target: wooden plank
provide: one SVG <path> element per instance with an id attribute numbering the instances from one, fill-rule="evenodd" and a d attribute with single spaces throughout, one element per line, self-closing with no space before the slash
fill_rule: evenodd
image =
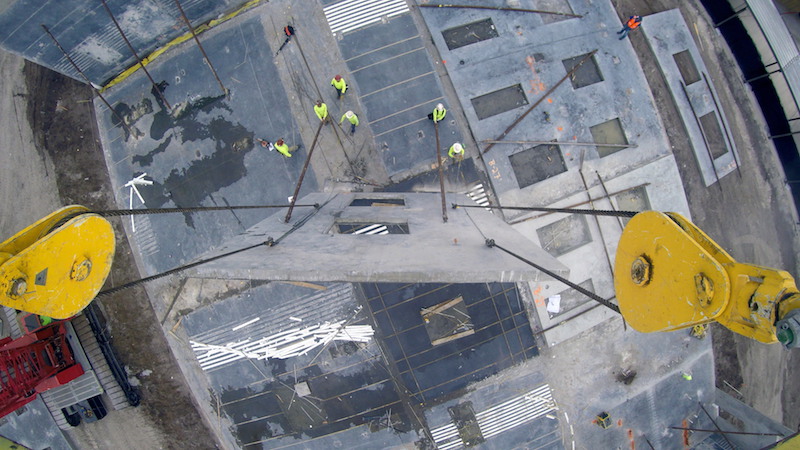
<path id="1" fill-rule="evenodd" d="M 460 296 L 453 299 L 435 306 L 432 308 L 422 308 L 423 318 L 428 317 L 432 315 L 437 314 L 456 305 L 459 302 L 463 302 L 463 298 L 464 297 Z"/>
<path id="2" fill-rule="evenodd" d="M 432 345 L 436 346 L 442 344 L 464 337 L 474 334 L 474 330 L 472 329 L 466 331 L 432 341 Z"/>

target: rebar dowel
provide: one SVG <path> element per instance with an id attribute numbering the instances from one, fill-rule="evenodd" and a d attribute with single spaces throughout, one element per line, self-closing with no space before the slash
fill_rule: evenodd
<path id="1" fill-rule="evenodd" d="M 154 89 L 169 110 L 173 109 L 172 108 L 160 88 L 146 68 L 138 54 L 126 36 L 107 4 L 105 0 L 101 0 L 102 3 L 109 16 L 126 44 L 136 59 L 138 63 L 150 81 Z"/>
<path id="2" fill-rule="evenodd" d="M 608 198 L 612 196 L 621 194 L 638 188 L 645 187 L 650 185 L 650 183 L 644 183 L 639 185 L 633 186 L 622 190 L 609 193 L 609 195 L 601 197 L 595 198 L 598 200 L 604 198 Z M 523 222 L 540 218 L 557 212 L 545 212 L 544 214 L 512 220 L 508 223 L 511 225 L 517 224 Z M 575 207 L 584 205 L 589 203 L 589 200 L 568 205 L 563 208 L 570 210 Z M 613 211 L 617 212 L 616 210 Z"/>
<path id="3" fill-rule="evenodd" d="M 575 66 L 560 80 L 543 95 L 524 113 L 518 118 L 499 136 L 494 140 L 502 140 L 510 132 L 535 108 L 566 80 L 572 76 L 582 64 L 593 56 L 597 52 L 597 48 L 587 55 Z M 482 153 L 485 153 L 495 145 L 491 143 L 483 149 Z"/>
<path id="4" fill-rule="evenodd" d="M 131 136 L 135 136 L 131 129 L 117 111 L 113 109 L 111 105 L 94 85 L 91 81 L 79 67 L 61 45 L 55 37 L 44 24 L 40 25 L 53 41 L 54 43 L 67 59 L 75 70 L 83 77 L 86 82 L 104 103 L 111 112 L 120 122 L 125 128 Z"/>
<path id="5" fill-rule="evenodd" d="M 501 7 L 466 5 L 440 4 L 419 4 L 418 7 L 431 8 L 452 8 L 475 9 L 506 11 L 517 12 L 559 15 L 568 17 L 579 18 L 584 16 L 571 13 L 567 13 L 551 11 L 538 10 L 517 8 Z"/>
<path id="6" fill-rule="evenodd" d="M 708 412 L 704 406 L 701 402 L 697 402 L 703 411 L 712 423 L 717 431 L 721 433 L 723 433 L 723 437 L 728 444 L 731 448 L 735 448 L 735 446 L 734 446 L 723 432 L 723 431 L 719 426 L 717 422 L 714 419 Z"/>
<path id="7" fill-rule="evenodd" d="M 321 121 L 320 122 L 317 129 L 310 149 L 309 150 L 308 154 L 296 186 L 294 193 L 291 200 L 291 205 L 290 205 L 285 218 L 285 222 L 288 223 L 291 218 L 292 212 L 296 201 L 305 175 L 308 167 L 319 136 L 321 129 L 325 122 Z"/>
<path id="8" fill-rule="evenodd" d="M 694 117 L 702 138 L 706 148 L 707 152 L 719 189 L 722 191 L 722 187 L 720 181 L 719 175 L 715 164 L 713 155 L 711 151 L 709 143 L 707 138 L 702 127 L 700 120 L 688 94 L 685 84 L 681 81 L 682 90 L 686 99 L 689 104 L 691 110 Z"/>
<path id="9" fill-rule="evenodd" d="M 442 207 L 442 214 L 443 222 L 447 223 L 448 217 L 446 211 L 446 197 L 444 187 L 444 178 L 441 153 L 439 136 L 438 131 L 438 123 L 434 121 L 435 134 L 436 140 L 436 151 L 438 171 L 440 187 Z"/>
<path id="10" fill-rule="evenodd" d="M 614 205 L 609 192 L 601 176 L 598 171 L 595 171 L 596 176 L 597 176 L 604 193 L 604 196 L 601 198 L 607 198 L 610 206 L 612 210 L 617 211 L 616 207 Z M 617 221 L 619 225 L 621 230 L 623 230 L 624 226 L 620 218 L 617 216 Z M 588 201 L 592 202 L 591 197 L 589 195 L 590 200 Z"/>
<path id="11" fill-rule="evenodd" d="M 601 147 L 622 148 L 634 148 L 638 146 L 637 144 L 608 144 L 600 143 L 580 142 L 558 141 L 540 141 L 518 140 L 513 141 L 509 140 L 482 140 L 481 143 L 502 144 L 528 144 L 539 145 L 543 144 L 558 145 L 587 146 Z"/>
<path id="12" fill-rule="evenodd" d="M 599 222 L 598 215 L 592 215 L 595 222 L 603 249 L 605 254 L 610 273 L 613 280 L 614 272 L 614 268 L 608 250 L 603 232 Z M 596 209 L 595 208 L 593 200 L 589 191 L 588 183 L 586 182 L 585 177 L 583 173 L 582 168 L 579 169 L 579 174 L 589 201 L 589 205 L 592 210 Z M 583 153 L 581 156 L 581 166 L 583 163 Z"/>
<path id="13" fill-rule="evenodd" d="M 193 37 L 205 60 L 216 79 L 224 95 L 228 95 L 228 91 L 223 84 L 198 38 L 194 29 L 184 11 L 179 1 L 180 0 L 175 0 L 175 3 L 179 11 L 182 18 L 189 29 Z"/>
<path id="14" fill-rule="evenodd" d="M 782 434 L 778 433 L 764 433 L 748 432 L 726 431 L 721 431 L 710 429 L 702 429 L 687 427 L 679 427 L 671 426 L 668 428 L 679 430 L 693 431 L 700 432 L 717 433 L 743 435 L 766 436 L 787 437 Z"/>

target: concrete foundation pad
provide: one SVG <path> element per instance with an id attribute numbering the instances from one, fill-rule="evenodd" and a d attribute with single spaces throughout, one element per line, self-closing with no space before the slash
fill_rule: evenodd
<path id="1" fill-rule="evenodd" d="M 702 58 L 690 31 L 678 9 L 647 16 L 643 21 L 642 28 L 670 89 L 690 139 L 698 166 L 707 187 L 737 169 L 739 159 L 726 117 L 718 102 L 718 97 Z"/>

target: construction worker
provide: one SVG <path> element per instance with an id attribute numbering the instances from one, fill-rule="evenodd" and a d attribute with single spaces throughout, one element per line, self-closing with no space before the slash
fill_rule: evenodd
<path id="1" fill-rule="evenodd" d="M 616 34 L 620 35 L 619 39 L 621 40 L 625 38 L 628 34 L 628 32 L 637 28 L 641 25 L 642 20 L 641 16 L 635 15 L 630 17 L 626 23 L 625 23 L 623 28 Z"/>
<path id="2" fill-rule="evenodd" d="M 429 119 L 436 123 L 443 120 L 447 112 L 442 103 L 437 104 L 432 113 L 428 115 Z"/>
<path id="3" fill-rule="evenodd" d="M 464 155 L 464 149 L 461 143 L 454 143 L 450 148 L 448 152 L 449 157 L 453 158 L 459 161 L 463 159 Z"/>
<path id="4" fill-rule="evenodd" d="M 292 157 L 289 146 L 285 143 L 283 139 L 279 139 L 275 142 L 274 147 L 275 149 L 286 157 Z"/>
<path id="5" fill-rule="evenodd" d="M 337 74 L 331 81 L 331 85 L 336 89 L 337 93 L 337 99 L 340 99 L 345 93 L 348 87 L 345 81 L 342 76 Z"/>
<path id="6" fill-rule="evenodd" d="M 351 111 L 347 111 L 341 118 L 339 124 L 343 122 L 345 118 L 347 118 L 351 125 L 351 134 L 354 134 L 356 128 L 359 124 L 359 120 L 357 116 Z"/>
<path id="7" fill-rule="evenodd" d="M 314 110 L 321 122 L 326 122 L 328 118 L 328 114 L 327 105 L 320 100 L 317 100 L 314 107 Z"/>
<path id="8" fill-rule="evenodd" d="M 291 25 L 288 25 L 284 27 L 284 34 L 287 36 L 285 40 L 279 48 L 275 56 L 277 56 L 289 42 L 294 34 L 295 34 L 295 30 L 294 29 Z"/>

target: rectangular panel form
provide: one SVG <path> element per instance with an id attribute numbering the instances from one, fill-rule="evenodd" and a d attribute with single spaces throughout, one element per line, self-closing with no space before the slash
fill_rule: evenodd
<path id="1" fill-rule="evenodd" d="M 645 186 L 637 187 L 615 196 L 618 211 L 643 211 L 650 210 L 651 208 Z M 625 225 L 631 219 L 627 218 L 623 218 L 623 224 Z"/>
<path id="2" fill-rule="evenodd" d="M 700 123 L 713 159 L 716 159 L 726 154 L 728 151 L 725 138 L 723 134 L 715 111 L 712 111 L 705 115 L 700 117 L 699 118 Z"/>
<path id="3" fill-rule="evenodd" d="M 536 3 L 537 9 L 540 9 L 552 12 L 557 12 L 569 14 L 573 14 L 574 12 L 567 0 L 548 0 L 544 2 L 540 1 Z M 557 14 L 541 14 L 540 16 L 544 24 L 549 24 L 571 19 L 575 18 L 573 17 Z"/>
<path id="4" fill-rule="evenodd" d="M 570 78 L 573 88 L 577 89 L 604 81 L 604 79 L 593 55 L 591 58 L 581 64 Z M 565 69 L 568 73 L 575 68 L 588 54 L 583 54 L 575 57 L 562 60 Z"/>
<path id="5" fill-rule="evenodd" d="M 487 18 L 483 20 L 445 30 L 442 33 L 446 44 L 450 50 L 453 50 L 465 46 L 493 38 L 499 36 L 493 24 L 492 20 Z"/>
<path id="6" fill-rule="evenodd" d="M 552 144 L 542 144 L 514 154 L 509 157 L 516 178 L 520 188 L 521 189 L 567 171 L 566 165 L 562 154 L 558 145 Z"/>
<path id="7" fill-rule="evenodd" d="M 537 229 L 537 234 L 540 240 L 542 248 L 554 256 L 560 256 L 578 248 L 592 241 L 591 234 L 585 216 L 581 215 L 571 215 L 562 219 Z"/>
<path id="8" fill-rule="evenodd" d="M 351 202 L 349 206 L 393 206 L 405 206 L 405 200 L 401 198 L 356 198 Z"/>
<path id="9" fill-rule="evenodd" d="M 600 144 L 608 144 L 627 145 L 628 143 L 624 131 L 618 118 L 616 118 L 591 127 L 590 130 L 594 142 Z M 624 148 L 618 147 L 598 147 L 598 153 L 600 157 L 608 156 Z"/>
<path id="10" fill-rule="evenodd" d="M 679 70 L 685 85 L 690 85 L 700 80 L 701 78 L 696 65 L 688 49 L 675 54 L 674 53 L 673 58 L 675 63 Z"/>
<path id="11" fill-rule="evenodd" d="M 371 235 L 402 234 L 409 234 L 409 228 L 407 223 L 385 223 L 363 222 L 337 222 L 335 226 L 337 234 Z"/>
<path id="12" fill-rule="evenodd" d="M 529 104 L 521 85 L 517 84 L 471 99 L 471 102 L 478 118 L 480 120 L 515 109 L 521 106 Z"/>
<path id="13" fill-rule="evenodd" d="M 483 437 L 471 402 L 467 401 L 448 408 L 448 412 L 456 426 L 460 437 L 463 443 L 467 447 L 475 446 L 485 441 Z"/>
<path id="14" fill-rule="evenodd" d="M 469 335 L 474 334 L 474 327 L 463 300 L 463 297 L 459 297 L 443 302 L 432 307 L 422 308 L 420 312 L 422 316 L 425 327 L 432 344 L 434 346 L 446 343 Z"/>

